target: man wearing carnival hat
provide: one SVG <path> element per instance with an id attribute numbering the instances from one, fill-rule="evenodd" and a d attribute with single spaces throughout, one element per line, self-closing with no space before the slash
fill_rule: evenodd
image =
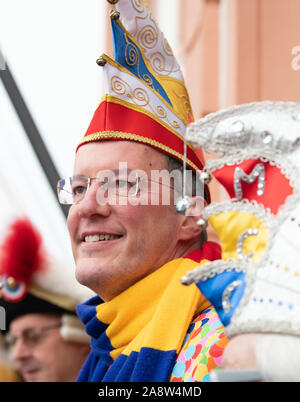
<path id="1" fill-rule="evenodd" d="M 218 367 L 226 339 L 216 312 L 194 286 L 187 288 L 180 284 L 180 279 L 188 270 L 220 257 L 220 248 L 214 243 L 206 241 L 205 224 L 200 218 L 203 204 L 210 202 L 207 184 L 208 177 L 203 170 L 202 156 L 184 138 L 186 126 L 193 119 L 189 98 L 179 66 L 167 42 L 144 3 L 138 0 L 108 0 L 117 7 L 111 13 L 115 61 L 103 54 L 97 61 L 106 74 L 107 90 L 96 111 L 88 129 L 77 149 L 73 177 L 58 181 L 58 191 L 60 202 L 72 205 L 67 219 L 76 266 L 76 277 L 79 282 L 93 290 L 98 295 L 78 307 L 78 313 L 92 339 L 91 352 L 80 373 L 78 381 L 183 381 L 204 380 L 210 369 Z M 176 171 L 181 175 L 170 175 Z"/>
<path id="2" fill-rule="evenodd" d="M 14 221 L 7 230 L 7 235 L 0 249 L 0 277 L 1 289 L 0 298 L 1 330 L 7 342 L 2 348 L 6 353 L 25 381 L 41 382 L 75 381 L 82 365 L 90 350 L 90 337 L 85 333 L 84 328 L 76 315 L 76 305 L 92 294 L 76 282 L 71 271 L 51 258 L 44 249 L 42 239 L 39 233 L 28 218 L 21 218 Z"/>

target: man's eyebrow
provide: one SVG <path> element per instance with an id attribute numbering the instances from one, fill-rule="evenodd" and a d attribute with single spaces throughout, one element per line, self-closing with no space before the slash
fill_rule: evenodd
<path id="1" fill-rule="evenodd" d="M 78 180 L 87 178 L 89 177 L 81 174 L 76 174 L 78 175 L 73 175 L 72 178 L 72 180 Z"/>
<path id="2" fill-rule="evenodd" d="M 35 327 L 30 327 L 26 328 L 19 332 L 15 333 L 14 333 L 11 331 L 10 330 L 11 335 L 15 336 L 19 336 L 25 334 L 23 333 L 31 332 L 31 331 L 36 329 L 38 327 L 33 326 Z"/>

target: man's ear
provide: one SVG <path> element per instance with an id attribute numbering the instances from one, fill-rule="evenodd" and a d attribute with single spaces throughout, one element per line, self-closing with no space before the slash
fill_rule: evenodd
<path id="1" fill-rule="evenodd" d="M 203 229 L 198 226 L 197 223 L 202 216 L 202 212 L 207 203 L 201 196 L 191 197 L 192 202 L 191 206 L 187 210 L 185 216 L 182 217 L 182 222 L 179 235 L 179 240 L 191 240 L 199 237 Z"/>

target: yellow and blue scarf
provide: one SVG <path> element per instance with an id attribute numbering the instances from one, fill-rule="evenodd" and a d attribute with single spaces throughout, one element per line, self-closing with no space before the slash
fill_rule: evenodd
<path id="1" fill-rule="evenodd" d="M 83 382 L 117 381 L 144 382 L 162 382 L 169 381 L 174 364 L 182 346 L 185 336 L 194 317 L 208 307 L 209 303 L 194 284 L 188 287 L 181 285 L 180 280 L 187 272 L 208 261 L 220 258 L 220 248 L 214 243 L 206 242 L 201 249 L 193 252 L 184 258 L 178 258 L 166 264 L 125 291 L 109 302 L 103 303 L 97 296 L 78 306 L 77 312 L 81 320 L 86 325 L 86 331 L 91 337 L 91 351 L 76 381 Z"/>

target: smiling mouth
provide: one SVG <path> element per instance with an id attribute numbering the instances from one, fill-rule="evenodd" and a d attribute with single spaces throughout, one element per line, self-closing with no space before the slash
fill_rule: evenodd
<path id="1" fill-rule="evenodd" d="M 26 369 L 22 370 L 22 374 L 25 380 L 30 380 L 36 376 L 40 370 L 41 369 L 35 368 L 31 368 L 33 369 Z"/>
<path id="2" fill-rule="evenodd" d="M 90 243 L 106 241 L 116 240 L 122 237 L 122 235 L 117 235 L 101 234 L 98 234 L 94 235 L 89 235 L 84 237 L 84 242 L 86 243 Z"/>

